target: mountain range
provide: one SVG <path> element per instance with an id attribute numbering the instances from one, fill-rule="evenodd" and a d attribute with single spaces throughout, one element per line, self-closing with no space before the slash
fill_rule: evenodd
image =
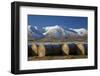
<path id="1" fill-rule="evenodd" d="M 38 26 L 34 26 L 28 25 L 28 36 L 29 40 L 31 38 L 37 39 L 48 38 L 54 38 L 58 39 L 67 38 L 76 37 L 74 38 L 81 37 L 82 37 L 86 35 L 87 34 L 87 30 L 84 28 L 75 29 L 73 28 L 64 28 L 58 25 L 49 26 L 43 27 L 40 29 L 36 27 Z"/>

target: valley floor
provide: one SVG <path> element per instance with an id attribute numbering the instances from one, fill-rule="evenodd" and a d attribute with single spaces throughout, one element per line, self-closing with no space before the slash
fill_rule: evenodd
<path id="1" fill-rule="evenodd" d="M 29 56 L 28 61 L 37 60 L 59 60 L 62 59 L 60 60 L 65 59 L 81 59 L 88 58 L 87 55 L 75 55 L 77 56 L 73 55 L 69 55 L 67 56 L 49 56 L 41 57 L 33 56 L 35 57 L 30 57 Z"/>

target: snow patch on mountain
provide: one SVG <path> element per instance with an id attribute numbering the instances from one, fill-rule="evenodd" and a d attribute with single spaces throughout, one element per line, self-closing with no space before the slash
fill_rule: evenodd
<path id="1" fill-rule="evenodd" d="M 72 30 L 78 33 L 78 35 L 82 36 L 86 34 L 87 32 L 88 31 L 84 28 L 82 28 L 76 29 L 70 28 L 70 30 Z"/>
<path id="2" fill-rule="evenodd" d="M 35 29 L 38 30 L 37 26 L 34 26 Z"/>

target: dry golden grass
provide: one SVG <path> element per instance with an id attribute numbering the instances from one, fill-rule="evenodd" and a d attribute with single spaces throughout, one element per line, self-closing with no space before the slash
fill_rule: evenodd
<path id="1" fill-rule="evenodd" d="M 62 48 L 63 52 L 67 55 L 69 55 L 69 48 L 67 43 L 64 43 L 62 46 Z"/>
<path id="2" fill-rule="evenodd" d="M 45 46 L 42 44 L 40 44 L 38 48 L 38 57 L 44 57 L 45 55 Z"/>
<path id="3" fill-rule="evenodd" d="M 31 47 L 33 51 L 37 54 L 37 51 L 38 49 L 35 43 L 32 43 L 32 47 Z"/>
<path id="4" fill-rule="evenodd" d="M 84 47 L 82 43 L 78 43 L 77 46 L 80 50 L 82 55 L 85 55 L 85 51 Z"/>

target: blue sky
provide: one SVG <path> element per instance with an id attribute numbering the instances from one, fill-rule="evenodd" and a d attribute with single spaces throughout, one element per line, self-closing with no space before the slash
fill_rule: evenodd
<path id="1" fill-rule="evenodd" d="M 58 25 L 63 27 L 64 29 L 65 27 L 78 29 L 79 28 L 83 28 L 87 29 L 88 23 L 88 17 L 83 17 L 69 16 L 52 16 L 48 15 L 50 16 L 44 15 L 28 15 L 28 25 L 37 26 L 39 28 L 46 27 L 44 26 L 49 26 Z"/>

